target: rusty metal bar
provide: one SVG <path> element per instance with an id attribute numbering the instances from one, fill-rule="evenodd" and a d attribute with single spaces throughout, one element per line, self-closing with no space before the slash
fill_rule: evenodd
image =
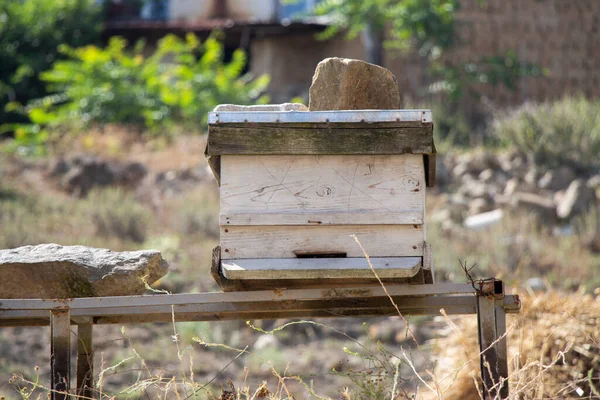
<path id="1" fill-rule="evenodd" d="M 347 287 L 320 289 L 285 289 L 239 292 L 217 292 L 188 294 L 124 296 L 68 299 L 61 300 L 51 299 L 0 299 L 0 310 L 15 310 L 22 309 L 33 310 L 37 309 L 46 310 L 58 307 L 67 307 L 74 311 L 81 308 L 106 307 L 117 307 L 125 305 L 134 307 L 141 306 L 172 304 L 227 303 L 243 303 L 263 301 L 304 300 L 321 300 L 345 297 L 361 298 L 386 297 L 386 293 L 381 286 L 363 286 L 359 287 Z M 420 285 L 396 284 L 386 285 L 387 292 L 393 296 L 422 296 L 476 294 L 471 284 L 439 283 Z M 486 286 L 482 290 L 491 289 Z"/>
<path id="2" fill-rule="evenodd" d="M 503 282 L 492 279 L 480 283 L 481 291 L 477 293 L 477 301 L 478 329 L 480 348 L 480 364 L 483 386 L 483 394 L 486 399 L 507 399 L 509 395 L 508 372 L 506 333 L 506 312 L 513 306 L 520 310 L 520 302 L 518 296 L 505 296 Z"/>
<path id="3" fill-rule="evenodd" d="M 499 382 L 497 346 L 495 342 L 497 338 L 495 306 L 495 300 L 493 296 L 478 296 L 478 307 L 477 311 L 478 319 L 478 329 L 480 349 L 480 365 L 482 377 L 484 393 L 486 398 L 495 398 L 494 389 L 495 385 Z"/>
<path id="4" fill-rule="evenodd" d="M 70 313 L 69 309 L 55 309 L 51 311 L 51 386 L 52 390 L 51 395 L 51 400 L 67 400 L 69 396 L 70 384 Z"/>
<path id="5" fill-rule="evenodd" d="M 392 315 L 397 314 L 387 297 L 367 298 L 345 297 L 306 301 L 270 301 L 235 303 L 223 302 L 195 303 L 172 305 L 170 295 L 146 296 L 153 304 L 130 306 L 127 298 L 123 298 L 121 306 L 80 308 L 71 310 L 71 318 L 95 317 L 95 324 L 138 322 L 170 322 L 174 312 L 176 321 L 225 320 L 248 318 L 257 319 L 289 314 L 295 317 L 332 317 L 348 315 Z M 403 314 L 438 314 L 440 309 L 444 308 L 448 314 L 475 314 L 477 309 L 477 297 L 472 294 L 453 296 L 392 296 Z M 43 325 L 48 311 L 36 309 L 32 310 L 22 309 L 2 309 L 0 313 L 0 326 L 29 325 Z M 518 312 L 520 305 L 515 297 L 507 296 L 504 300 L 507 312 Z M 156 300 L 160 300 L 163 304 L 157 304 Z"/>
<path id="6" fill-rule="evenodd" d="M 90 318 L 87 323 L 85 322 L 81 322 L 77 324 L 78 330 L 78 344 L 77 367 L 76 376 L 77 374 L 77 394 L 82 397 L 91 399 L 94 398 L 93 388 L 94 384 L 93 379 L 93 324 L 93 320 Z"/>
<path id="7" fill-rule="evenodd" d="M 496 302 L 495 312 L 496 320 L 496 333 L 498 337 L 497 343 L 498 365 L 498 371 L 500 379 L 501 379 L 499 391 L 500 398 L 505 399 L 509 397 L 508 368 L 508 357 L 506 331 L 506 312 L 502 302 L 500 305 Z"/>

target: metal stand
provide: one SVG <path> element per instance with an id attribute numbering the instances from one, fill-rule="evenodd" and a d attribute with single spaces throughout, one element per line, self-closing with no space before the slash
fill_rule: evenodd
<path id="1" fill-rule="evenodd" d="M 125 324 L 159 322 L 171 322 L 174 315 L 176 322 L 199 321 L 326 317 L 397 315 L 397 311 L 390 301 L 388 294 L 393 298 L 402 314 L 419 315 L 437 315 L 442 307 L 447 314 L 478 314 L 479 338 L 481 349 L 481 370 L 486 398 L 508 398 L 508 376 L 505 313 L 519 313 L 520 307 L 518 296 L 505 295 L 502 281 L 489 280 L 472 284 L 386 285 L 387 293 L 380 287 L 371 287 L 312 289 L 285 289 L 245 292 L 211 293 L 71 299 L 63 300 L 19 299 L 0 300 L 0 326 L 16 326 L 51 325 L 52 400 L 67 399 L 70 387 L 70 324 L 78 325 L 77 394 L 86 398 L 93 398 L 93 367 L 92 332 L 94 324 Z"/>
<path id="2" fill-rule="evenodd" d="M 77 395 L 86 398 L 93 398 L 93 343 L 93 321 L 90 317 L 88 320 L 77 324 L 78 328 L 78 344 L 77 367 Z"/>
<path id="3" fill-rule="evenodd" d="M 50 311 L 51 335 L 51 386 L 53 390 L 51 396 L 51 400 L 66 400 L 68 397 L 68 393 L 70 386 L 70 325 L 71 325 L 69 308 L 65 309 L 55 309 Z"/>
<path id="4" fill-rule="evenodd" d="M 477 300 L 478 331 L 480 348 L 480 365 L 485 397 L 494 399 L 499 398 L 504 399 L 509 397 L 507 352 L 506 333 L 506 312 L 503 305 L 504 297 L 504 289 L 501 281 L 482 282 L 481 286 L 490 285 L 494 294 L 478 295 Z"/>

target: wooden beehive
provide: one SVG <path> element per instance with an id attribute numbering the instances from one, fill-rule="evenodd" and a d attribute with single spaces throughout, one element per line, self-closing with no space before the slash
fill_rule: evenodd
<path id="1" fill-rule="evenodd" d="M 209 133 L 206 154 L 220 188 L 220 246 L 214 249 L 212 273 L 223 290 L 249 290 L 286 287 L 319 287 L 378 283 L 361 247 L 365 250 L 377 275 L 385 282 L 433 283 L 431 252 L 425 240 L 425 186 L 433 186 L 435 179 L 435 153 L 432 118 L 430 110 L 359 110 L 355 111 L 222 111 L 209 113 Z"/>

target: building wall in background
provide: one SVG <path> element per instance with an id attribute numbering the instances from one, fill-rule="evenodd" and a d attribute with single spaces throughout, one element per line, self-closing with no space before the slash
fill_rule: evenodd
<path id="1" fill-rule="evenodd" d="M 182 21 L 191 22 L 215 18 L 226 18 L 238 21 L 273 21 L 277 19 L 278 0 L 170 0 L 170 4 L 169 21 Z"/>
<path id="2" fill-rule="evenodd" d="M 485 8 L 480 7 L 477 0 L 462 0 L 459 15 L 459 39 L 461 44 L 447 54 L 447 60 L 455 62 L 475 61 L 484 56 L 501 55 L 510 49 L 515 50 L 521 62 L 535 63 L 550 70 L 547 77 L 527 78 L 519 79 L 515 92 L 502 88 L 480 87 L 476 89 L 484 93 L 495 106 L 510 106 L 520 104 L 528 100 L 540 101 L 559 98 L 565 93 L 582 93 L 589 97 L 600 97 L 600 0 L 487 0 Z M 340 57 L 363 58 L 364 52 L 359 39 L 348 41 L 336 39 L 323 42 L 317 41 L 312 33 L 300 35 L 257 36 L 251 43 L 252 62 L 251 71 L 255 73 L 269 73 L 272 77 L 270 88 L 274 101 L 285 101 L 294 96 L 307 95 L 315 65 L 323 58 L 336 56 Z M 430 81 L 425 72 L 427 66 L 415 54 L 403 55 L 387 51 L 383 64 L 396 75 L 402 94 L 415 100 L 420 97 L 419 88 Z"/>

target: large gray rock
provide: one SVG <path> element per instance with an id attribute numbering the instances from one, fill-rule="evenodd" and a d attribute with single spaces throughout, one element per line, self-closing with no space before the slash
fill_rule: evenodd
<path id="1" fill-rule="evenodd" d="M 120 252 L 83 246 L 63 246 L 55 244 L 43 244 L 35 246 L 25 246 L 13 249 L 0 250 L 0 298 L 62 298 L 108 296 L 135 295 L 144 293 L 145 287 L 142 277 L 150 284 L 167 273 L 168 265 L 157 250 L 147 250 Z"/>
<path id="2" fill-rule="evenodd" d="M 578 179 L 571 183 L 557 205 L 557 214 L 559 218 L 568 219 L 588 210 L 592 205 L 596 203 L 596 197 L 595 190 L 586 185 L 585 181 Z"/>
<path id="3" fill-rule="evenodd" d="M 393 74 L 385 68 L 359 60 L 338 58 L 327 58 L 318 64 L 314 74 L 309 94 L 309 111 L 342 110 L 378 109 L 400 109 L 400 96 L 397 82 Z"/>

